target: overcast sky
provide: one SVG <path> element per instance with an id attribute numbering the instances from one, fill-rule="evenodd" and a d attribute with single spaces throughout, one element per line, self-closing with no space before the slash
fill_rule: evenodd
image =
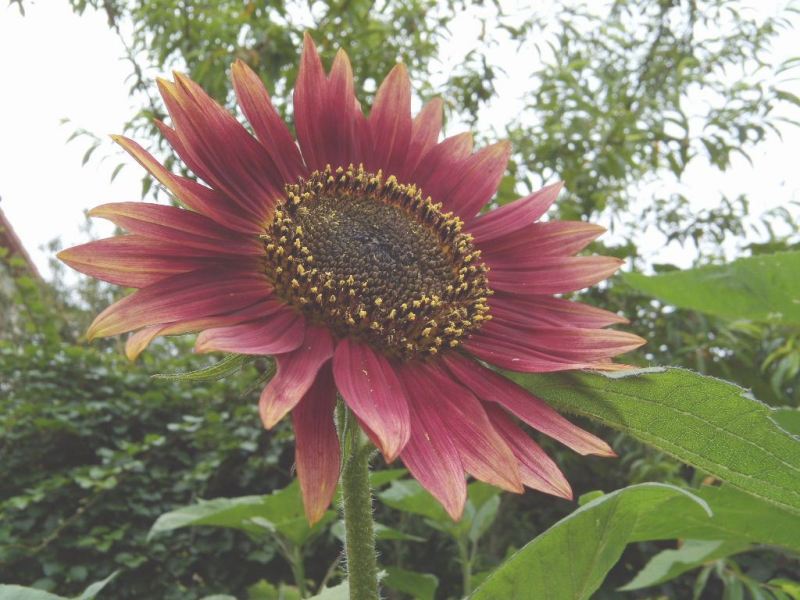
<path id="1" fill-rule="evenodd" d="M 83 210 L 105 202 L 139 200 L 141 171 L 132 164 L 111 184 L 109 176 L 117 160 L 113 158 L 103 163 L 93 159 L 83 168 L 80 162 L 88 144 L 80 139 L 67 144 L 66 139 L 77 126 L 101 134 L 121 132 L 124 122 L 135 113 L 127 95 L 129 66 L 123 61 L 121 43 L 107 27 L 103 14 L 88 12 L 82 18 L 74 15 L 65 0 L 27 3 L 27 15 L 23 18 L 15 7 L 8 7 L 0 0 L 0 85 L 3 91 L 0 118 L 0 204 L 38 266 L 47 273 L 48 255 L 43 246 L 60 235 L 64 246 L 85 241 Z M 774 137 L 754 154 L 755 167 L 738 158 L 734 170 L 722 175 L 700 162 L 693 165 L 683 186 L 701 207 L 718 203 L 720 190 L 733 198 L 740 193 L 750 194 L 755 213 L 800 198 L 800 131 L 787 129 L 782 142 Z M 501 95 L 486 111 L 498 117 L 515 114 L 518 79 L 510 67 L 508 78 L 498 84 Z M 456 61 L 475 39 L 468 21 L 452 29 L 460 35 L 444 48 L 445 61 Z M 689 254 L 676 247 L 664 249 L 657 236 L 648 239 L 646 253 L 657 259 L 681 263 Z M 797 30 L 783 35 L 776 46 L 776 60 L 800 53 Z M 762 11 L 772 11 L 777 2 L 759 2 Z M 108 147 L 99 149 L 97 155 L 108 154 Z M 790 84 L 800 94 L 797 82 Z M 512 55 L 505 64 L 514 65 Z"/>

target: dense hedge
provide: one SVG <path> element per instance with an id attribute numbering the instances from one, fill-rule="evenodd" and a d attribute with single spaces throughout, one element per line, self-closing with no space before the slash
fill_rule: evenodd
<path id="1" fill-rule="evenodd" d="M 114 598 L 195 598 L 214 591 L 234 591 L 253 581 L 254 574 L 282 579 L 282 561 L 275 561 L 265 570 L 275 551 L 269 543 L 251 541 L 241 534 L 202 528 L 146 542 L 147 531 L 159 514 L 201 498 L 267 492 L 288 482 L 292 460 L 289 433 L 285 426 L 268 435 L 260 427 L 256 409 L 255 372 L 251 371 L 225 382 L 181 383 L 152 379 L 153 366 L 133 365 L 117 354 L 80 346 L 0 342 L 0 483 L 0 582 L 33 584 L 63 593 L 75 592 L 117 569 L 123 569 L 112 589 Z M 190 367 L 190 360 L 173 359 L 162 362 L 159 367 L 178 370 Z"/>

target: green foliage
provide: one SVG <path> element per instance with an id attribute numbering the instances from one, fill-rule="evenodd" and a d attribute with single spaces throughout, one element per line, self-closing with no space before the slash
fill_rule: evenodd
<path id="1" fill-rule="evenodd" d="M 119 355 L 67 344 L 18 343 L 0 342 L 0 428 L 3 432 L 0 442 L 0 580 L 7 583 L 35 583 L 44 589 L 76 592 L 97 576 L 122 568 L 121 576 L 110 584 L 115 598 L 196 598 L 220 586 L 233 591 L 253 582 L 250 573 L 271 560 L 276 547 L 219 531 L 178 534 L 165 543 L 146 544 L 146 532 L 161 513 L 199 497 L 264 492 L 288 481 L 292 455 L 285 429 L 267 437 L 259 425 L 254 394 L 246 391 L 255 376 L 253 368 L 235 380 L 201 385 L 152 380 L 152 368 L 132 365 Z M 200 366 L 195 359 L 169 359 L 167 351 L 157 361 L 177 371 Z M 276 580 L 284 576 L 279 567 L 275 572 Z"/>
<path id="2" fill-rule="evenodd" d="M 754 399 L 738 386 L 680 369 L 646 369 L 613 375 L 581 373 L 510 375 L 518 382 L 555 407 L 565 412 L 587 416 L 603 424 L 623 431 L 689 464 L 699 468 L 760 498 L 800 513 L 800 489 L 797 484 L 800 467 L 800 440 L 780 428 L 770 417 L 774 410 Z"/>
<path id="3" fill-rule="evenodd" d="M 754 256 L 740 259 L 726 265 L 716 266 L 711 265 L 687 270 L 668 272 L 649 277 L 636 273 L 624 274 L 625 282 L 640 291 L 673 305 L 731 319 L 764 320 L 773 320 L 800 325 L 800 304 L 797 300 L 800 295 L 800 252 L 786 252 L 777 254 Z"/>

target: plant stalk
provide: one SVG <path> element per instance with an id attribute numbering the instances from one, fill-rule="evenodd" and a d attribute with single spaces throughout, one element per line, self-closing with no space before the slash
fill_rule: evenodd
<path id="1" fill-rule="evenodd" d="M 346 423 L 342 431 L 342 444 L 345 449 L 349 444 L 349 452 L 345 455 L 341 477 L 343 518 L 345 526 L 345 544 L 350 600 L 379 600 L 376 552 L 369 473 L 369 463 L 373 448 L 364 438 L 355 418 L 348 409 Z M 351 438 L 345 443 L 345 437 Z"/>

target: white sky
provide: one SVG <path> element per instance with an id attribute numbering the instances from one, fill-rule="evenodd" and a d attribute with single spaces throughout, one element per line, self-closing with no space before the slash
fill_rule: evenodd
<path id="1" fill-rule="evenodd" d="M 40 269 L 47 274 L 48 254 L 43 245 L 60 235 L 64 246 L 86 241 L 86 234 L 81 232 L 84 210 L 105 202 L 139 200 L 142 171 L 131 161 L 112 184 L 109 180 L 116 159 L 101 163 L 94 158 L 83 168 L 80 163 L 88 142 L 79 139 L 67 144 L 66 139 L 77 126 L 99 134 L 122 132 L 123 123 L 135 113 L 128 96 L 129 65 L 123 61 L 121 44 L 107 26 L 103 15 L 89 11 L 82 18 L 74 15 L 65 0 L 26 3 L 26 17 L 0 0 L 0 87 L 2 94 L 0 114 L 0 204 Z M 714 206 L 721 191 L 732 197 L 744 192 L 751 197 L 754 213 L 800 198 L 800 130 L 787 128 L 782 143 L 774 136 L 754 154 L 754 168 L 742 159 L 736 159 L 734 169 L 723 175 L 697 161 L 689 170 L 682 189 L 702 207 Z M 508 77 L 498 83 L 500 94 L 485 111 L 485 126 L 498 128 L 518 110 L 519 82 L 525 80 L 513 72 L 514 59 L 508 57 Z M 452 27 L 459 35 L 443 48 L 444 65 L 457 61 L 477 38 L 468 16 Z M 658 236 L 647 236 L 645 253 L 656 260 L 685 263 L 690 253 L 675 246 L 664 249 Z M 776 45 L 775 57 L 781 59 L 800 53 L 796 31 L 783 34 Z M 105 142 L 95 156 L 107 155 L 112 144 Z M 760 10 L 771 11 L 776 2 L 759 3 Z M 511 50 L 501 46 L 492 51 L 500 55 Z M 800 86 L 795 81 L 789 88 L 800 94 Z M 63 125 L 61 119 L 69 118 L 71 123 Z"/>

